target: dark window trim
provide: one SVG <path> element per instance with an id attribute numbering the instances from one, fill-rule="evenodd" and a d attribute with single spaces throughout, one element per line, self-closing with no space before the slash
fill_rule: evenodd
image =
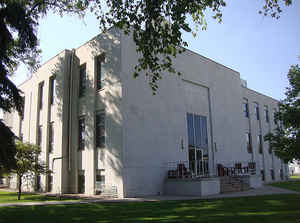
<path id="1" fill-rule="evenodd" d="M 95 140 L 96 148 L 105 148 L 106 140 L 105 127 L 106 115 L 105 110 L 100 110 L 96 112 L 95 122 L 96 130 L 96 138 Z M 102 124 L 101 122 L 101 117 L 102 115 L 103 120 Z M 102 134 L 103 131 L 103 136 Z"/>
<path id="2" fill-rule="evenodd" d="M 54 104 L 55 94 L 55 84 L 56 76 L 54 75 L 50 77 L 49 80 L 49 96 L 50 104 L 52 105 Z"/>
<path id="3" fill-rule="evenodd" d="M 95 76 L 96 84 L 95 82 L 96 88 L 97 92 L 98 91 L 102 89 L 103 87 L 103 64 L 105 60 L 105 54 L 103 53 L 95 57 L 95 68 L 96 66 L 95 74 L 96 78 Z"/>
<path id="4" fill-rule="evenodd" d="M 44 85 L 44 81 L 43 81 L 39 83 L 38 92 L 38 105 L 40 111 L 43 107 L 43 97 Z"/>
<path id="5" fill-rule="evenodd" d="M 84 150 L 85 146 L 85 118 L 84 116 L 80 116 L 78 120 L 78 135 L 79 133 L 78 138 L 78 150 Z M 84 136 L 83 134 L 84 132 Z"/>
<path id="6" fill-rule="evenodd" d="M 86 93 L 86 81 L 87 77 L 86 72 L 86 63 L 85 63 L 81 65 L 80 64 L 79 73 L 79 97 L 84 97 Z M 83 71 L 84 69 L 84 73 Z"/>

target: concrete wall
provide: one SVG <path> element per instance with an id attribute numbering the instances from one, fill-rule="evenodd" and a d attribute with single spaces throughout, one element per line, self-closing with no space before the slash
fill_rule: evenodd
<path id="1" fill-rule="evenodd" d="M 166 180 L 165 183 L 165 189 L 164 193 L 168 195 L 192 196 L 200 196 L 198 197 L 205 196 L 219 194 L 220 192 L 220 178 L 204 178 L 200 180 L 180 180 L 182 179 L 176 180 Z"/>
<path id="2" fill-rule="evenodd" d="M 123 138 L 122 133 L 123 117 L 120 109 L 122 94 L 120 78 L 121 70 L 121 60 L 120 56 L 121 52 L 120 32 L 115 29 L 111 29 L 108 33 L 97 36 L 76 50 L 76 55 L 80 60 L 81 65 L 86 63 L 87 78 L 86 89 L 86 96 L 79 99 L 79 111 L 78 116 L 84 116 L 86 127 L 86 147 L 84 151 L 78 151 L 78 170 L 84 170 L 85 174 L 85 188 L 87 194 L 93 194 L 95 190 L 94 186 L 95 184 L 96 170 L 101 170 L 104 174 L 106 187 L 115 186 L 117 187 L 119 197 L 123 197 L 123 189 L 122 168 L 123 170 L 122 157 L 123 153 L 122 148 L 122 142 Z M 106 137 L 105 148 L 96 148 L 95 141 L 95 115 L 97 111 L 105 111 L 105 135 Z M 102 55 L 104 59 L 102 65 L 103 87 L 98 92 L 96 89 L 96 58 Z"/>

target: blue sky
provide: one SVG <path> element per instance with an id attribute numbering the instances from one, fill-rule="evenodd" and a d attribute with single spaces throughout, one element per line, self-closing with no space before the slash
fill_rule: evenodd
<path id="1" fill-rule="evenodd" d="M 263 5 L 263 1 L 255 0 L 243 0 L 241 1 L 229 1 L 223 11 L 223 23 L 219 24 L 213 19 L 208 18 L 208 29 L 205 31 L 200 31 L 195 39 L 189 34 L 184 34 L 184 38 L 189 44 L 188 48 L 202 55 L 214 60 L 239 72 L 242 78 L 247 80 L 248 87 L 277 99 L 283 99 L 285 89 L 288 85 L 286 75 L 291 64 L 300 64 L 299 56 L 300 54 L 300 1 L 294 1 L 293 5 L 289 7 L 283 7 L 283 12 L 278 20 L 263 16 L 257 13 Z M 57 15 L 50 14 L 41 20 L 38 32 L 42 54 L 42 62 L 46 61 L 57 54 L 64 49 L 69 49 L 76 48 L 90 39 L 99 33 L 98 21 L 92 15 L 88 15 L 83 21 L 74 16 L 65 16 L 62 18 Z M 22 66 L 12 79 L 16 84 L 20 84 L 29 77 L 28 73 Z"/>

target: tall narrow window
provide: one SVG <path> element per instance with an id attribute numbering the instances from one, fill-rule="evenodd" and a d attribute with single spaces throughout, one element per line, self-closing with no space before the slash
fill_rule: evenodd
<path id="1" fill-rule="evenodd" d="M 41 124 L 38 128 L 37 135 L 37 144 L 40 148 L 42 145 L 42 127 Z"/>
<path id="2" fill-rule="evenodd" d="M 243 105 L 243 109 L 244 117 L 248 117 L 247 118 L 249 117 L 249 113 L 248 100 L 246 99 L 244 99 Z"/>
<path id="3" fill-rule="evenodd" d="M 261 155 L 263 150 L 262 139 L 262 135 L 260 135 L 262 134 L 258 135 L 258 150 Z"/>
<path id="4" fill-rule="evenodd" d="M 21 116 L 21 120 L 24 120 L 25 106 L 25 95 L 23 98 L 23 104 Z"/>
<path id="5" fill-rule="evenodd" d="M 268 106 L 264 106 L 264 110 L 265 120 L 268 124 L 269 121 L 269 115 Z"/>
<path id="6" fill-rule="evenodd" d="M 55 90 L 56 80 L 54 76 L 52 76 L 51 78 L 50 76 L 49 85 L 49 90 L 50 104 L 52 105 L 54 104 L 55 94 Z"/>
<path id="7" fill-rule="evenodd" d="M 188 144 L 189 146 L 193 146 L 195 145 L 194 138 L 194 127 L 193 114 L 187 113 L 187 119 L 188 135 Z"/>
<path id="8" fill-rule="evenodd" d="M 104 148 L 105 146 L 105 115 L 104 111 L 103 111 L 96 113 L 96 147 L 99 148 Z"/>
<path id="9" fill-rule="evenodd" d="M 84 150 L 85 144 L 85 121 L 84 117 L 80 117 L 79 120 L 79 129 L 78 127 L 79 132 L 78 145 L 79 145 L 78 149 L 80 150 Z"/>
<path id="10" fill-rule="evenodd" d="M 187 113 L 187 118 L 188 138 L 188 143 L 189 147 L 197 147 L 195 148 L 207 147 L 208 143 L 207 128 L 207 118 L 204 116 L 193 114 Z"/>
<path id="11" fill-rule="evenodd" d="M 273 112 L 273 120 L 275 125 L 277 125 L 277 120 L 276 115 L 277 111 L 274 107 Z"/>
<path id="12" fill-rule="evenodd" d="M 102 65 L 104 60 L 104 56 L 103 54 L 97 57 L 96 58 L 96 89 L 99 90 L 103 87 L 103 72 Z"/>
<path id="13" fill-rule="evenodd" d="M 79 85 L 79 96 L 82 97 L 85 95 L 86 87 L 86 64 L 84 64 L 80 66 L 80 70 Z"/>
<path id="14" fill-rule="evenodd" d="M 258 103 L 254 103 L 254 106 L 256 118 L 258 121 L 260 118 L 259 111 L 259 107 Z"/>
<path id="15" fill-rule="evenodd" d="M 38 97 L 39 101 L 38 99 L 39 106 L 38 104 L 40 111 L 42 109 L 43 105 L 43 92 L 44 82 L 43 82 L 39 84 L 39 90 L 38 95 L 39 99 Z"/>
<path id="16" fill-rule="evenodd" d="M 251 133 L 246 133 L 246 144 L 248 153 L 252 153 L 252 146 Z"/>
<path id="17" fill-rule="evenodd" d="M 49 152 L 50 154 L 53 150 L 54 146 L 54 134 L 53 123 L 52 121 L 49 125 Z"/>

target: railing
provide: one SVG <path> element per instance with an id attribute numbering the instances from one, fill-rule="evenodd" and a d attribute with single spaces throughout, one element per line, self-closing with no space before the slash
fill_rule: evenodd
<path id="1" fill-rule="evenodd" d="M 197 161 L 183 161 L 171 162 L 167 163 L 167 177 L 170 179 L 191 178 L 204 177 L 209 175 L 208 161 L 206 160 L 199 160 Z"/>
<path id="2" fill-rule="evenodd" d="M 247 175 L 255 175 L 256 173 L 256 163 L 252 161 L 237 161 L 235 162 L 229 163 L 223 164 L 225 163 L 220 164 L 222 163 L 217 164 L 217 172 L 218 176 L 228 176 Z"/>

